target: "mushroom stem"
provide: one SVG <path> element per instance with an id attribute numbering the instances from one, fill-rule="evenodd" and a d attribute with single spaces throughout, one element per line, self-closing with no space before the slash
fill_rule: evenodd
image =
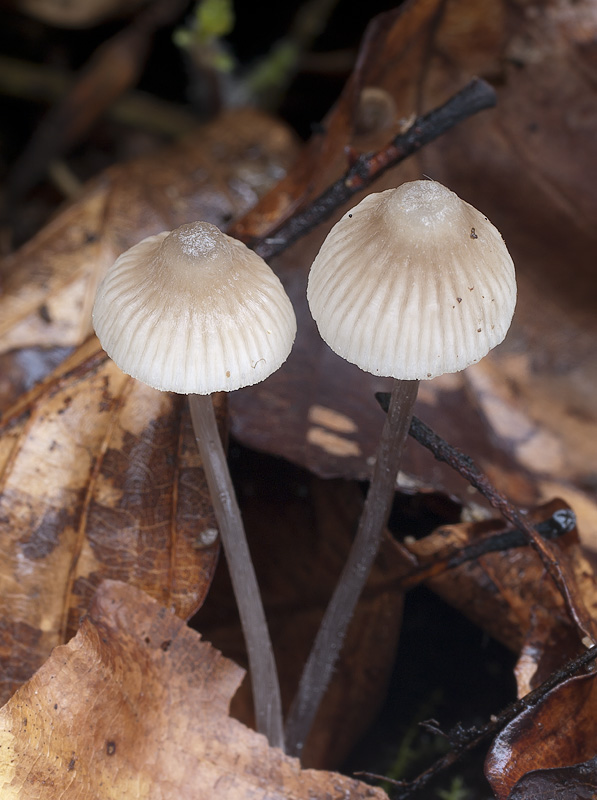
<path id="1" fill-rule="evenodd" d="M 189 400 L 192 422 L 216 517 L 236 599 L 247 649 L 250 674 L 252 685 L 257 730 L 265 735 L 271 745 L 284 749 L 284 738 L 280 692 L 276 666 L 264 611 L 237 500 L 217 426 L 211 395 L 201 395 L 191 394 Z"/>
<path id="2" fill-rule="evenodd" d="M 292 755 L 300 755 L 339 656 L 349 623 L 378 551 L 392 504 L 402 452 L 408 433 L 418 389 L 418 381 L 394 380 L 389 408 L 378 447 L 373 474 L 356 535 L 346 563 L 325 613 L 300 680 L 299 687 L 288 717 L 285 733 L 287 752 Z"/>

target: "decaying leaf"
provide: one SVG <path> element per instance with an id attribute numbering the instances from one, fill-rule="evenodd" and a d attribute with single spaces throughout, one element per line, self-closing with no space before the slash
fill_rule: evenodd
<path id="1" fill-rule="evenodd" d="M 508 800 L 552 800 L 556 798 L 560 800 L 594 800 L 597 790 L 597 756 L 586 762 L 572 766 L 559 768 L 533 770 L 525 775 L 516 783 L 508 796 Z"/>
<path id="2" fill-rule="evenodd" d="M 80 201 L 68 208 L 27 245 L 3 263 L 3 293 L 0 299 L 0 349 L 4 354 L 0 399 L 5 412 L 0 437 L 0 520 L 5 554 L 0 579 L 3 615 L 1 638 L 2 696 L 5 700 L 44 660 L 52 648 L 74 632 L 97 584 L 105 576 L 132 581 L 186 618 L 198 608 L 209 586 L 217 555 L 211 506 L 182 399 L 151 391 L 123 375 L 105 356 L 94 338 L 88 340 L 47 379 L 20 397 L 18 393 L 42 377 L 53 360 L 28 346 L 62 345 L 59 355 L 64 358 L 64 347 L 79 344 L 89 332 L 91 303 L 102 272 L 123 249 L 149 234 L 202 216 L 221 225 L 246 210 L 285 168 L 294 146 L 286 128 L 253 110 L 225 116 L 156 157 L 150 157 L 107 172 L 91 185 Z"/>
<path id="3" fill-rule="evenodd" d="M 0 354 L 0 415 L 15 402 L 17 398 L 41 381 L 54 370 L 58 368 L 71 352 L 71 348 L 55 347 L 47 349 L 40 346 L 33 348 L 24 348 Z"/>
<path id="4" fill-rule="evenodd" d="M 136 588 L 108 580 L 101 586 L 77 636 L 67 645 L 57 648 L 45 664 L 0 712 L 0 789 L 5 800 L 91 800 L 98 797 L 176 800 L 211 798 L 243 800 L 259 796 L 279 800 L 387 798 L 382 791 L 337 774 L 300 769 L 299 762 L 268 746 L 265 738 L 227 716 L 229 701 L 242 678 L 242 670 L 226 659 L 169 612 Z"/>
<path id="5" fill-rule="evenodd" d="M 277 223 L 313 198 L 346 170 L 346 146 L 360 147 L 360 110 L 370 86 L 386 93 L 395 111 L 391 124 L 369 133 L 367 148 L 381 146 L 414 116 L 440 104 L 476 74 L 494 83 L 498 96 L 497 108 L 475 116 L 382 177 L 372 189 L 381 190 L 424 175 L 443 182 L 490 217 L 503 234 L 517 266 L 520 298 L 512 329 L 504 344 L 467 373 L 429 382 L 419 400 L 418 415 L 485 466 L 496 460 L 508 468 L 495 471 L 495 477 L 516 501 L 527 503 L 539 494 L 536 478 L 528 480 L 532 469 L 545 480 L 569 482 L 594 496 L 597 450 L 590 445 L 597 437 L 595 343 L 597 338 L 595 272 L 597 193 L 590 166 L 597 158 L 594 40 L 597 27 L 592 0 L 508 4 L 434 1 L 408 3 L 375 19 L 368 30 L 357 68 L 335 108 L 287 178 L 233 229 L 244 238 L 270 233 Z M 296 304 L 300 334 L 287 368 L 231 405 L 233 433 L 247 444 L 282 455 L 323 475 L 366 476 L 382 418 L 372 399 L 380 381 L 343 362 L 321 343 L 304 302 L 306 273 L 333 220 L 320 226 L 274 261 Z M 440 474 L 445 485 L 452 486 L 439 467 L 423 475 L 407 453 L 406 470 L 430 482 Z M 316 410 L 324 408 L 328 420 L 341 420 L 341 430 L 312 422 Z M 262 424 L 272 414 L 278 419 L 275 426 Z M 468 430 L 472 421 L 478 438 Z"/>
<path id="6" fill-rule="evenodd" d="M 123 374 L 105 355 L 94 336 L 61 366 L 60 373 L 37 387 L 6 414 L 0 433 L 0 534 L 3 545 L 0 585 L 2 620 L 0 636 L 1 694 L 4 700 L 47 658 L 51 648 L 66 641 L 75 631 L 97 585 L 105 576 L 126 581 L 143 589 L 185 619 L 199 607 L 207 591 L 217 559 L 216 524 L 183 397 L 155 391 Z M 217 402 L 221 417 L 225 411 L 221 400 Z"/>
<path id="7" fill-rule="evenodd" d="M 546 576 L 544 565 L 531 547 L 518 547 L 504 552 L 489 552 L 448 572 L 428 579 L 428 585 L 448 602 L 457 608 L 495 638 L 517 653 L 522 651 L 525 661 L 524 670 L 520 675 L 520 695 L 546 677 L 550 671 L 578 653 L 579 637 L 567 614 L 562 597 L 551 580 Z M 406 543 L 406 547 L 417 559 L 420 565 L 425 565 L 467 546 L 503 529 L 504 524 L 498 520 L 490 519 L 483 521 L 443 526 L 421 540 Z M 593 572 L 579 545 L 577 531 L 572 531 L 559 539 L 558 558 L 567 563 L 575 581 L 569 588 L 572 593 L 578 594 L 593 616 L 597 617 L 597 586 Z M 561 501 L 556 500 L 529 511 L 529 520 L 536 523 L 549 518 L 555 512 L 567 506 Z M 554 651 L 556 641 L 560 646 Z M 544 658 L 543 668 L 538 668 Z M 550 653 L 555 660 L 550 662 Z"/>
<path id="8" fill-rule="evenodd" d="M 584 762 L 594 757 L 597 735 L 597 672 L 590 673 L 569 679 L 546 695 L 540 703 L 522 713 L 500 733 L 494 742 L 486 760 L 486 775 L 498 800 L 505 800 L 509 797 L 532 797 L 523 793 L 510 792 L 520 779 L 529 772 L 566 767 Z M 555 790 L 555 780 L 551 797 L 562 796 Z M 544 795 L 531 795 L 538 800 Z M 594 777 L 594 768 L 588 773 Z"/>

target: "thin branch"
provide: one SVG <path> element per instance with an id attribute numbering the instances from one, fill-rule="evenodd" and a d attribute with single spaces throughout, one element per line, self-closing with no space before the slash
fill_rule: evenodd
<path id="1" fill-rule="evenodd" d="M 466 728 L 459 724 L 445 734 L 438 730 L 438 734 L 444 735 L 450 742 L 452 749 L 449 753 L 437 760 L 434 764 L 411 781 L 397 781 L 375 773 L 363 772 L 356 773 L 357 775 L 386 781 L 403 790 L 394 796 L 394 800 L 405 800 L 428 783 L 430 779 L 446 769 L 462 757 L 467 752 L 473 749 L 488 739 L 494 737 L 509 723 L 524 711 L 539 704 L 550 691 L 564 682 L 589 665 L 597 656 L 597 646 L 593 646 L 579 657 L 570 661 L 551 675 L 537 688 L 508 706 L 483 726 Z"/>
<path id="2" fill-rule="evenodd" d="M 574 596 L 570 588 L 574 583 L 574 578 L 559 552 L 535 530 L 527 518 L 509 502 L 507 498 L 492 485 L 487 475 L 480 470 L 471 458 L 455 447 L 449 444 L 415 416 L 413 417 L 409 433 L 417 441 L 429 450 L 437 460 L 446 463 L 458 472 L 489 501 L 492 506 L 514 527 L 523 532 L 529 544 L 536 550 L 545 568 L 560 592 L 570 615 L 581 632 L 595 643 L 594 623 L 581 598 Z M 378 393 L 377 398 L 383 408 L 389 401 L 388 393 Z"/>
<path id="3" fill-rule="evenodd" d="M 437 459 L 446 463 L 459 471 L 502 515 L 511 525 L 524 533 L 529 543 L 538 553 L 544 566 L 562 595 L 568 611 L 580 630 L 594 642 L 595 638 L 593 620 L 580 599 L 573 596 L 570 589 L 574 582 L 567 565 L 561 560 L 561 555 L 552 545 L 538 534 L 525 516 L 509 502 L 507 498 L 492 485 L 489 479 L 474 463 L 468 456 L 443 441 L 427 426 L 416 418 L 413 418 L 410 434 L 420 443 L 432 452 Z"/>
<path id="4" fill-rule="evenodd" d="M 400 579 L 399 584 L 402 589 L 408 590 L 431 578 L 436 577 L 469 561 L 476 560 L 480 557 L 489 553 L 502 552 L 515 548 L 529 546 L 528 539 L 523 532 L 513 528 L 508 528 L 492 535 L 486 536 L 472 543 L 456 549 L 446 557 L 437 559 L 431 564 L 424 565 L 416 568 Z M 560 509 L 547 519 L 536 524 L 534 528 L 541 537 L 548 539 L 555 539 L 573 530 L 576 524 L 576 517 L 572 509 Z"/>
<path id="5" fill-rule="evenodd" d="M 492 87 L 481 79 L 473 79 L 459 92 L 452 97 L 443 105 L 416 119 L 406 132 L 398 135 L 386 146 L 377 152 L 360 155 L 344 175 L 327 189 L 307 207 L 284 222 L 264 239 L 255 240 L 248 245 L 266 260 L 280 253 L 295 241 L 313 229 L 329 217 L 355 194 L 370 185 L 386 170 L 396 165 L 461 122 L 480 111 L 496 105 L 496 94 Z"/>

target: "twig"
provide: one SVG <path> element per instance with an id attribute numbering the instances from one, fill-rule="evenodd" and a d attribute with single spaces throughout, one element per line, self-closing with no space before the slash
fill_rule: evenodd
<path id="1" fill-rule="evenodd" d="M 436 577 L 469 561 L 475 560 L 486 554 L 494 552 L 501 552 L 520 547 L 529 546 L 528 539 L 523 532 L 513 528 L 509 528 L 493 535 L 487 536 L 455 550 L 447 557 L 436 560 L 431 564 L 425 565 L 415 569 L 400 579 L 399 583 L 402 590 L 408 590 L 431 578 Z M 560 509 L 547 519 L 536 524 L 534 528 L 541 537 L 547 539 L 553 539 L 563 535 L 573 530 L 576 524 L 576 517 L 572 509 Z"/>
<path id="2" fill-rule="evenodd" d="M 512 505 L 507 498 L 492 485 L 489 479 L 476 465 L 472 459 L 457 448 L 449 444 L 416 417 L 412 418 L 409 434 L 432 453 L 436 459 L 446 463 L 458 472 L 489 501 L 492 506 L 514 527 L 523 532 L 529 544 L 536 550 L 549 574 L 560 592 L 570 615 L 578 627 L 592 642 L 596 641 L 593 621 L 580 597 L 574 597 L 570 588 L 575 582 L 567 566 L 551 543 L 543 539 L 521 512 Z M 388 393 L 378 393 L 377 399 L 384 408 L 389 401 Z"/>
<path id="3" fill-rule="evenodd" d="M 492 107 L 496 104 L 496 94 L 492 87 L 481 79 L 473 79 L 459 92 L 452 97 L 443 105 L 416 119 L 406 132 L 398 135 L 386 146 L 377 152 L 360 155 L 346 173 L 303 210 L 295 214 L 262 240 L 255 240 L 248 244 L 266 260 L 286 249 L 289 245 L 327 219 L 355 194 L 368 186 L 386 170 L 396 165 L 464 120 L 482 110 Z"/>
<path id="4" fill-rule="evenodd" d="M 478 746 L 484 741 L 495 736 L 510 722 L 524 711 L 537 705 L 553 689 L 574 675 L 597 657 L 597 646 L 593 646 L 579 657 L 570 661 L 551 675 L 537 688 L 508 706 L 483 726 L 466 728 L 458 724 L 445 735 L 451 744 L 452 750 L 411 781 L 397 781 L 382 775 L 366 772 L 356 773 L 357 775 L 386 781 L 402 789 L 393 800 L 405 800 L 428 783 L 430 779 L 456 762 L 462 755 Z"/>

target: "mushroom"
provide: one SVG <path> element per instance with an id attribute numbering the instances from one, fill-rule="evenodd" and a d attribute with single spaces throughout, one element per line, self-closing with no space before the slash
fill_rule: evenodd
<path id="1" fill-rule="evenodd" d="M 321 336 L 336 353 L 367 372 L 394 378 L 389 408 L 378 447 L 374 470 L 355 540 L 309 656 L 286 727 L 286 740 L 289 753 L 300 753 L 337 659 L 352 614 L 375 558 L 393 499 L 402 449 L 408 433 L 419 381 L 463 369 L 474 363 L 503 340 L 511 322 L 516 300 L 514 266 L 501 235 L 485 216 L 438 182 L 416 181 L 366 197 L 333 227 L 314 261 L 309 276 L 307 298 Z"/>
<path id="2" fill-rule="evenodd" d="M 247 647 L 255 707 L 257 730 L 266 734 L 271 745 L 284 747 L 279 683 L 270 639 L 240 513 L 217 426 L 211 396 L 212 392 L 229 391 L 260 382 L 280 367 L 290 352 L 296 332 L 296 322 L 292 306 L 278 278 L 258 255 L 208 222 L 196 222 L 146 238 L 120 256 L 100 284 L 93 311 L 93 323 L 103 348 L 123 371 L 156 389 L 188 394 L 192 420 L 230 572 Z"/>

